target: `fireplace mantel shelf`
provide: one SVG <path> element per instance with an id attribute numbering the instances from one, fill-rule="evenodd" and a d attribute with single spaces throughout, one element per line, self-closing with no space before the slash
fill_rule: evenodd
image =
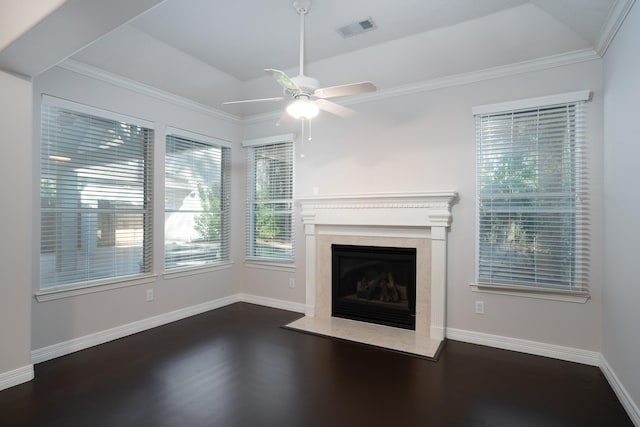
<path id="1" fill-rule="evenodd" d="M 417 227 L 449 227 L 451 220 L 451 207 L 459 197 L 455 191 L 440 192 L 404 193 L 382 194 L 309 196 L 298 197 L 296 201 L 301 207 L 301 215 L 305 225 L 312 224 L 335 225 L 362 225 Z"/>
<path id="2" fill-rule="evenodd" d="M 356 207 L 372 204 L 393 205 L 402 205 L 406 204 L 423 206 L 427 205 L 440 206 L 451 206 L 457 198 L 457 193 L 452 191 L 447 191 L 443 192 L 420 192 L 398 193 L 381 193 L 359 194 L 322 195 L 304 196 L 297 196 L 296 199 L 299 203 L 307 205 L 317 205 L 322 207 L 334 204 L 341 206 L 353 205 Z"/>

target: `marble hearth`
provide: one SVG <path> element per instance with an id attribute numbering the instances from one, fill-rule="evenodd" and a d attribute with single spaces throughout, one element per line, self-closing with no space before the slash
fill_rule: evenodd
<path id="1" fill-rule="evenodd" d="M 306 311 L 304 317 L 288 325 L 291 329 L 369 344 L 426 357 L 434 357 L 444 339 L 445 326 L 447 230 L 451 222 L 451 207 L 458 197 L 455 192 L 388 194 L 379 195 L 302 197 L 298 199 L 305 230 L 306 262 Z M 331 244 L 416 248 L 416 330 L 410 330 L 333 317 L 331 313 Z"/>

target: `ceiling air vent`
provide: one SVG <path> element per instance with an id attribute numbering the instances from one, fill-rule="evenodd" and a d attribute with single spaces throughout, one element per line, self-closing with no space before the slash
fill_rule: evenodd
<path id="1" fill-rule="evenodd" d="M 377 27 L 373 19 L 369 17 L 370 18 L 354 23 L 338 28 L 337 31 L 345 38 L 350 37 L 370 31 L 375 30 Z"/>

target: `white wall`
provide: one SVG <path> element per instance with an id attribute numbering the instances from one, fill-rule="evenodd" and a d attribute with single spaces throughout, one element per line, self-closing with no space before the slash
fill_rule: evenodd
<path id="1" fill-rule="evenodd" d="M 235 268 L 219 271 L 168 279 L 162 276 L 164 218 L 161 213 L 154 218 L 154 272 L 158 274 L 155 283 L 135 286 L 44 302 L 33 301 L 32 312 L 33 350 L 39 349 L 137 321 L 232 295 L 237 292 Z M 160 213 L 164 202 L 163 176 L 164 136 L 165 125 L 183 129 L 233 142 L 232 155 L 232 194 L 242 194 L 241 173 L 242 152 L 239 146 L 239 124 L 223 121 L 204 111 L 191 109 L 137 93 L 57 67 L 37 77 L 34 81 L 34 181 L 38 183 L 39 123 L 40 95 L 46 94 L 153 122 L 156 128 L 154 154 L 156 159 L 155 170 L 154 205 Z M 39 276 L 38 270 L 39 262 L 39 193 L 36 185 L 26 191 L 33 192 L 34 220 L 32 225 L 34 230 L 32 263 L 33 273 L 33 291 L 38 290 Z M 234 220 L 232 230 L 234 241 L 241 241 L 240 221 Z M 239 217 L 242 203 L 235 197 L 232 206 L 232 218 Z M 154 288 L 155 298 L 153 302 L 145 302 L 145 293 L 148 288 Z M 232 250 L 234 259 L 238 258 L 238 247 L 234 246 Z"/>
<path id="2" fill-rule="evenodd" d="M 344 120 L 322 113 L 312 124 L 313 141 L 298 143 L 296 149 L 306 157 L 297 159 L 296 191 L 298 195 L 312 195 L 316 187 L 320 195 L 341 194 L 452 190 L 459 192 L 460 200 L 453 208 L 453 222 L 449 236 L 447 327 L 517 338 L 594 351 L 600 351 L 602 288 L 601 249 L 602 245 L 601 214 L 602 182 L 601 158 L 602 144 L 602 61 L 588 62 L 409 95 L 376 100 L 351 106 L 360 113 L 355 119 Z M 471 291 L 469 284 L 474 278 L 475 188 L 475 128 L 471 108 L 476 105 L 568 92 L 583 89 L 593 90 L 593 101 L 587 104 L 588 138 L 593 157 L 590 167 L 593 193 L 592 284 L 591 300 L 584 304 L 475 293 Z M 286 272 L 244 270 L 243 292 L 304 303 L 304 235 L 298 227 L 296 289 L 288 289 Z M 295 123 L 275 128 L 272 120 L 244 126 L 244 138 L 252 138 L 299 130 Z M 484 300 L 486 315 L 473 314 L 475 300 Z"/>
<path id="3" fill-rule="evenodd" d="M 31 256 L 31 132 L 32 111 L 31 106 L 31 83 L 0 71 L 0 122 L 3 133 L 0 160 L 0 198 L 5 206 L 0 212 L 0 234 L 2 242 L 0 250 L 0 389 L 3 389 L 3 373 L 26 367 L 31 365 L 30 350 L 30 286 L 31 274 L 29 261 Z"/>
<path id="4" fill-rule="evenodd" d="M 640 156 L 640 122 L 638 118 L 638 102 L 640 95 L 640 57 L 636 54 L 640 37 L 640 7 L 636 4 L 631 10 L 618 34 L 606 54 L 604 61 L 605 98 L 604 103 L 605 128 L 604 165 L 604 227 L 605 231 L 604 260 L 603 341 L 602 353 L 636 405 L 636 417 L 640 417 L 638 410 L 640 403 L 640 311 L 638 307 L 640 300 L 640 281 L 637 270 L 640 236 L 640 228 L 637 224 L 640 214 L 640 192 L 638 188 L 638 160 Z"/>

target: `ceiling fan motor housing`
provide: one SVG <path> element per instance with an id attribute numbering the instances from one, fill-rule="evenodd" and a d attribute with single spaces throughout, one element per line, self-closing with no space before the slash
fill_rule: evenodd
<path id="1" fill-rule="evenodd" d="M 311 0 L 294 0 L 293 5 L 294 9 L 300 14 L 305 14 L 309 12 L 311 5 Z"/>
<path id="2" fill-rule="evenodd" d="M 319 87 L 319 82 L 317 79 L 313 78 L 303 75 L 299 75 L 290 79 L 300 88 L 300 94 L 313 95 L 314 91 Z"/>

